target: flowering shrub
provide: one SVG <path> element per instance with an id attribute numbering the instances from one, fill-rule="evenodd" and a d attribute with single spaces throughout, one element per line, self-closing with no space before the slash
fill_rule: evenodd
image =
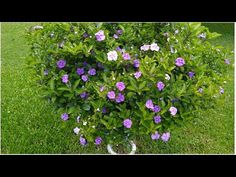
<path id="1" fill-rule="evenodd" d="M 108 143 L 116 144 L 128 139 L 134 139 L 138 136 L 148 136 L 151 141 L 160 141 L 167 142 L 171 137 L 171 131 L 176 125 L 189 119 L 200 109 L 208 109 L 213 107 L 217 98 L 224 93 L 223 83 L 226 79 L 224 74 L 230 63 L 230 52 L 222 47 L 212 45 L 207 41 L 220 35 L 211 32 L 199 23 L 69 23 L 45 23 L 38 29 L 32 28 L 28 36 L 32 48 L 30 64 L 34 67 L 43 93 L 56 107 L 58 111 L 58 118 L 74 125 L 72 130 L 78 138 L 78 142 L 82 145 L 90 143 L 97 145 Z"/>

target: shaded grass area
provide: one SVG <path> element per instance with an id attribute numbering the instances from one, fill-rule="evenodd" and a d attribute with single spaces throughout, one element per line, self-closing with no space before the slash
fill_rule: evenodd
<path id="1" fill-rule="evenodd" d="M 97 148 L 92 145 L 81 147 L 78 143 L 79 137 L 73 134 L 71 125 L 67 122 L 62 122 L 54 112 L 53 107 L 46 100 L 41 99 L 39 90 L 34 79 L 32 71 L 27 68 L 26 59 L 29 51 L 29 47 L 24 36 L 26 28 L 32 25 L 32 23 L 2 23 L 2 95 L 2 102 L 1 106 L 2 110 L 1 130 L 2 136 L 2 153 L 76 153 L 107 153 L 105 145 Z M 225 86 L 225 93 L 219 102 L 216 109 L 203 112 L 199 112 L 194 120 L 187 123 L 181 127 L 178 127 L 172 132 L 171 139 L 168 143 L 154 142 L 150 142 L 150 139 L 141 137 L 136 140 L 137 146 L 137 153 L 191 153 L 233 153 L 234 149 L 234 83 L 234 67 L 229 67 L 228 75 L 230 80 Z M 233 49 L 233 25 L 229 24 L 206 24 L 211 30 L 224 34 L 212 42 L 218 44 L 229 47 Z"/>

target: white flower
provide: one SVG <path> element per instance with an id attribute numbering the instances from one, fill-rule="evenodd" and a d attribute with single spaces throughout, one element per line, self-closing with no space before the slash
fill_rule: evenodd
<path id="1" fill-rule="evenodd" d="M 177 52 L 176 48 L 175 50 L 173 46 L 170 46 L 170 52 L 172 53 L 176 53 Z"/>
<path id="2" fill-rule="evenodd" d="M 94 125 L 91 127 L 95 129 L 95 125 Z"/>
<path id="3" fill-rule="evenodd" d="M 144 51 L 148 51 L 150 49 L 150 45 L 143 45 L 143 47 L 142 45 L 140 49 Z"/>
<path id="4" fill-rule="evenodd" d="M 77 117 L 77 121 L 79 124 L 80 120 L 80 116 Z"/>
<path id="5" fill-rule="evenodd" d="M 107 56 L 109 61 L 116 61 L 118 56 L 116 51 L 111 51 L 107 53 Z"/>
<path id="6" fill-rule="evenodd" d="M 169 36 L 169 33 L 168 34 L 167 32 L 162 34 L 167 37 Z"/>
<path id="7" fill-rule="evenodd" d="M 155 43 L 153 43 L 150 45 L 150 49 L 153 51 L 159 51 L 160 47 Z"/>
<path id="8" fill-rule="evenodd" d="M 125 49 L 123 49 L 122 48 L 121 53 L 125 53 Z"/>
<path id="9" fill-rule="evenodd" d="M 175 29 L 175 34 L 178 34 L 179 32 L 178 28 L 176 31 Z"/>
<path id="10" fill-rule="evenodd" d="M 34 30 L 39 29 L 43 29 L 43 26 L 40 26 L 38 25 L 33 27 Z"/>
<path id="11" fill-rule="evenodd" d="M 86 120 L 84 123 L 83 121 L 83 125 L 86 126 L 87 124 Z"/>
<path id="12" fill-rule="evenodd" d="M 100 110 L 98 107 L 97 109 L 98 113 Z"/>
<path id="13" fill-rule="evenodd" d="M 115 80 L 115 77 L 113 77 L 112 80 Z"/>
<path id="14" fill-rule="evenodd" d="M 198 39 L 199 38 L 205 39 L 206 37 L 206 33 L 202 33 L 198 35 Z"/>
<path id="15" fill-rule="evenodd" d="M 171 108 L 169 110 L 172 116 L 176 115 L 177 111 L 177 108 L 173 107 L 169 107 Z"/>
<path id="16" fill-rule="evenodd" d="M 73 130 L 75 134 L 79 134 L 80 130 L 81 129 L 77 127 L 73 129 Z"/>
<path id="17" fill-rule="evenodd" d="M 167 74 L 165 74 L 165 78 L 166 80 L 170 80 L 170 76 Z"/>

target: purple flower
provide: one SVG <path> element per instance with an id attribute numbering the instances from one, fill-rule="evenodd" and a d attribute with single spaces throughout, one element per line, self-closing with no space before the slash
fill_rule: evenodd
<path id="1" fill-rule="evenodd" d="M 170 137 L 170 134 L 171 133 L 167 132 L 162 134 L 161 139 L 165 142 L 167 142 L 168 141 Z"/>
<path id="2" fill-rule="evenodd" d="M 145 105 L 148 109 L 152 109 L 153 111 L 154 107 L 153 103 L 151 99 L 150 99 L 148 100 L 147 100 Z"/>
<path id="3" fill-rule="evenodd" d="M 57 67 L 61 69 L 65 67 L 66 63 L 66 61 L 62 59 L 57 62 Z"/>
<path id="4" fill-rule="evenodd" d="M 175 60 L 175 64 L 180 67 L 184 65 L 185 64 L 185 60 L 182 58 L 178 58 Z"/>
<path id="5" fill-rule="evenodd" d="M 122 91 L 126 88 L 124 83 L 122 82 L 118 82 L 117 81 L 116 86 L 119 91 Z"/>
<path id="6" fill-rule="evenodd" d="M 134 67 L 137 68 L 139 67 L 140 63 L 141 62 L 137 59 L 136 59 L 132 62 L 134 63 Z"/>
<path id="7" fill-rule="evenodd" d="M 101 137 L 97 137 L 95 140 L 95 144 L 98 145 L 100 145 L 102 142 L 102 138 Z"/>
<path id="8" fill-rule="evenodd" d="M 86 145 L 87 143 L 86 139 L 81 136 L 80 139 L 80 144 L 82 145 Z"/>
<path id="9" fill-rule="evenodd" d="M 157 113 L 158 112 L 160 112 L 161 108 L 159 107 L 161 106 L 155 105 L 153 109 L 153 111 Z"/>
<path id="10" fill-rule="evenodd" d="M 177 111 L 177 108 L 176 108 L 172 106 L 172 108 L 171 106 L 169 110 L 172 116 L 176 115 Z"/>
<path id="11" fill-rule="evenodd" d="M 130 56 L 128 53 L 124 53 L 122 56 L 124 60 L 130 60 L 131 57 Z"/>
<path id="12" fill-rule="evenodd" d="M 120 35 L 124 32 L 120 29 L 116 31 L 116 34 Z"/>
<path id="13" fill-rule="evenodd" d="M 154 117 L 154 122 L 157 124 L 161 122 L 161 117 L 162 116 L 158 115 Z"/>
<path id="14" fill-rule="evenodd" d="M 87 75 L 82 75 L 82 77 L 81 77 L 84 82 L 86 82 L 88 79 Z"/>
<path id="15" fill-rule="evenodd" d="M 135 71 L 134 75 L 137 80 L 140 76 L 141 78 L 142 72 L 140 71 L 136 72 Z"/>
<path id="16" fill-rule="evenodd" d="M 98 62 L 97 65 L 98 68 L 103 69 L 105 67 L 101 64 L 103 63 Z"/>
<path id="17" fill-rule="evenodd" d="M 84 39 L 85 38 L 89 37 L 88 33 L 85 32 L 83 35 Z"/>
<path id="18" fill-rule="evenodd" d="M 198 89 L 199 93 L 202 93 L 204 91 L 202 90 L 204 89 L 200 88 Z"/>
<path id="19" fill-rule="evenodd" d="M 69 115 L 67 113 L 63 113 L 61 116 L 61 119 L 65 121 L 69 119 Z"/>
<path id="20" fill-rule="evenodd" d="M 132 124 L 132 121 L 130 119 L 126 119 L 123 121 L 123 125 L 127 128 L 131 128 Z"/>
<path id="21" fill-rule="evenodd" d="M 177 98 L 175 98 L 171 100 L 172 103 L 177 102 L 180 100 Z"/>
<path id="22" fill-rule="evenodd" d="M 188 74 L 191 79 L 195 74 L 194 72 L 189 72 Z"/>
<path id="23" fill-rule="evenodd" d="M 120 52 L 123 50 L 119 47 L 119 46 L 115 49 Z"/>
<path id="24" fill-rule="evenodd" d="M 116 34 L 115 34 L 112 36 L 116 39 L 118 39 L 120 37 Z"/>
<path id="25" fill-rule="evenodd" d="M 163 90 L 165 86 L 166 85 L 162 82 L 160 80 L 157 84 L 157 87 L 159 91 Z"/>
<path id="26" fill-rule="evenodd" d="M 97 40 L 98 41 L 103 41 L 105 38 L 104 31 L 101 30 L 99 31 L 96 33 L 95 32 L 95 36 Z"/>
<path id="27" fill-rule="evenodd" d="M 224 93 L 224 89 L 222 87 L 220 90 L 221 95 L 222 94 Z"/>
<path id="28" fill-rule="evenodd" d="M 83 63 L 84 68 L 85 67 L 89 64 L 85 61 Z"/>
<path id="29" fill-rule="evenodd" d="M 48 70 L 44 70 L 44 75 L 48 75 L 49 73 L 49 71 Z"/>
<path id="30" fill-rule="evenodd" d="M 100 92 L 103 92 L 105 88 L 106 87 L 102 86 L 100 88 Z"/>
<path id="31" fill-rule="evenodd" d="M 84 92 L 80 94 L 80 97 L 83 99 L 87 98 L 88 94 L 85 92 Z"/>
<path id="32" fill-rule="evenodd" d="M 230 60 L 226 59 L 224 60 L 225 64 L 230 64 Z"/>
<path id="33" fill-rule="evenodd" d="M 77 74 L 79 75 L 83 75 L 84 73 L 84 68 L 77 68 Z"/>
<path id="34" fill-rule="evenodd" d="M 107 113 L 107 111 L 106 107 L 104 107 L 103 106 L 102 111 L 103 114 Z"/>
<path id="35" fill-rule="evenodd" d="M 96 75 L 96 70 L 94 68 L 90 68 L 92 69 L 89 69 L 88 74 L 91 75 Z"/>
<path id="36" fill-rule="evenodd" d="M 62 76 L 62 81 L 63 83 L 67 83 L 69 81 L 68 78 L 69 77 L 68 74 L 66 74 Z"/>
<path id="37" fill-rule="evenodd" d="M 116 102 L 119 103 L 123 102 L 125 99 L 124 95 L 123 95 L 120 93 L 118 93 L 118 96 L 116 98 Z"/>
<path id="38" fill-rule="evenodd" d="M 107 95 L 110 100 L 114 100 L 116 96 L 115 97 L 115 92 L 113 91 L 111 91 L 107 93 Z"/>
<path id="39" fill-rule="evenodd" d="M 160 138 L 160 134 L 156 131 L 155 133 L 151 135 L 151 139 L 154 140 L 158 140 Z"/>

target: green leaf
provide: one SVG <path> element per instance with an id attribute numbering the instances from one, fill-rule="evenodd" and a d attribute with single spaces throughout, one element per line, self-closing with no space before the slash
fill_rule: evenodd
<path id="1" fill-rule="evenodd" d="M 89 46 L 87 53 L 88 52 L 90 52 L 92 50 L 93 46 L 94 45 Z"/>
<path id="2" fill-rule="evenodd" d="M 105 126 L 108 130 L 110 127 L 108 123 L 109 122 L 104 121 L 106 120 L 100 119 L 101 122 L 104 126 L 105 124 Z"/>
<path id="3" fill-rule="evenodd" d="M 129 98 L 133 97 L 135 94 L 134 92 L 129 92 L 126 97 Z"/>
<path id="4" fill-rule="evenodd" d="M 146 85 L 146 81 L 142 81 L 144 82 L 140 83 L 139 88 L 139 90 L 142 90 Z"/>
<path id="5" fill-rule="evenodd" d="M 58 88 L 57 89 L 57 90 L 64 91 L 70 91 L 70 88 L 66 87 L 60 87 Z"/>
<path id="6" fill-rule="evenodd" d="M 70 98 L 72 98 L 74 95 L 71 93 L 65 93 L 67 94 L 63 94 L 63 96 Z"/>
<path id="7" fill-rule="evenodd" d="M 76 111 L 76 107 L 70 107 L 68 111 L 68 114 L 74 113 Z"/>
<path id="8" fill-rule="evenodd" d="M 90 105 L 88 104 L 84 104 L 82 107 L 84 110 L 89 111 L 90 109 Z"/>
<path id="9" fill-rule="evenodd" d="M 125 28 L 120 24 L 118 25 L 120 29 L 121 28 L 122 31 L 125 32 Z"/>
<path id="10" fill-rule="evenodd" d="M 75 90 L 79 84 L 81 80 L 79 79 L 76 81 L 75 82 L 73 86 L 73 90 Z"/>
<path id="11" fill-rule="evenodd" d="M 128 86 L 127 89 L 133 91 L 137 91 L 135 90 L 137 89 L 132 86 Z"/>
<path id="12" fill-rule="evenodd" d="M 100 23 L 95 23 L 97 24 L 97 28 L 100 29 L 103 24 L 102 22 L 98 22 Z"/>
<path id="13" fill-rule="evenodd" d="M 151 75 L 154 71 L 155 69 L 155 64 L 154 63 L 150 71 Z"/>
<path id="14" fill-rule="evenodd" d="M 51 90 L 54 90 L 55 88 L 55 82 L 53 78 L 49 81 L 49 83 Z"/>
<path id="15" fill-rule="evenodd" d="M 75 90 L 76 94 L 80 95 L 78 94 L 80 94 L 85 91 L 82 89 L 77 89 Z"/>

